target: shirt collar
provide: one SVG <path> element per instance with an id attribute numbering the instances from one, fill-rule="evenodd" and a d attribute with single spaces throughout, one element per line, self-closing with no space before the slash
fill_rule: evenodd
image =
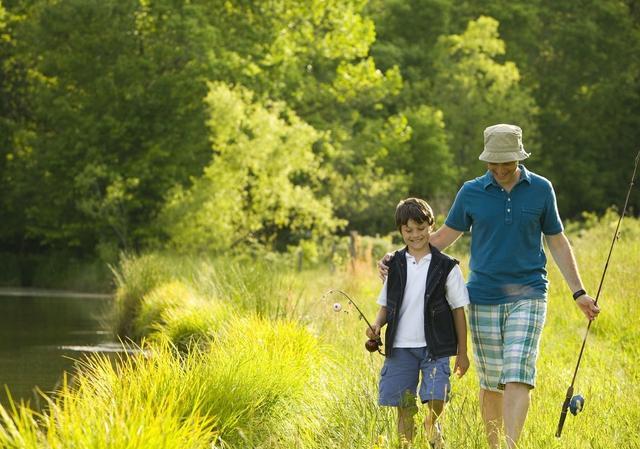
<path id="1" fill-rule="evenodd" d="M 501 187 L 495 180 L 491 172 L 488 169 L 485 175 L 481 179 L 483 187 L 486 189 L 491 185 L 498 187 Z M 520 176 L 519 180 L 516 184 L 526 181 L 527 183 L 531 184 L 531 175 L 530 173 L 523 164 L 517 164 L 520 169 Z"/>
<path id="2" fill-rule="evenodd" d="M 415 257 L 412 255 L 407 251 L 405 251 L 405 256 L 407 261 L 416 261 Z M 432 255 L 432 253 L 429 253 L 420 259 L 421 260 L 430 259 Z M 419 262 L 418 260 L 417 262 Z"/>

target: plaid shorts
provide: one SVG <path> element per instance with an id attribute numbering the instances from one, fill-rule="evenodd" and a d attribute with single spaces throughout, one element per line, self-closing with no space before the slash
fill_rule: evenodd
<path id="1" fill-rule="evenodd" d="M 493 305 L 469 304 L 469 322 L 473 345 L 473 352 L 481 387 L 486 390 L 495 391 L 503 390 L 506 383 L 515 382 L 527 384 L 533 389 L 535 385 L 536 363 L 541 333 L 545 321 L 547 304 L 545 299 L 527 299 L 505 304 Z"/>

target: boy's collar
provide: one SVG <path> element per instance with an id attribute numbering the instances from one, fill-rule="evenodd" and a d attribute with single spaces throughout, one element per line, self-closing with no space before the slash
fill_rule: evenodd
<path id="1" fill-rule="evenodd" d="M 435 253 L 440 253 L 440 251 L 430 243 L 429 242 L 430 252 L 429 254 L 433 255 Z M 404 248 L 399 251 L 399 253 L 404 255 L 405 257 L 408 255 L 412 257 L 409 252 L 407 246 L 404 247 Z"/>
<path id="2" fill-rule="evenodd" d="M 405 253 L 405 257 L 408 259 L 419 260 L 414 256 L 407 250 Z M 432 254 L 430 251 L 429 253 L 424 253 L 426 254 L 419 259 L 421 260 L 425 258 L 429 258 L 433 255 Z"/>

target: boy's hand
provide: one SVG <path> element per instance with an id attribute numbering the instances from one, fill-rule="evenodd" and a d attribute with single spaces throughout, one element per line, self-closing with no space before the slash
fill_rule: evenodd
<path id="1" fill-rule="evenodd" d="M 393 253 L 387 253 L 382 259 L 377 262 L 378 269 L 378 273 L 381 280 L 384 282 L 388 274 L 389 269 L 387 264 L 388 264 L 393 255 Z"/>
<path id="2" fill-rule="evenodd" d="M 378 339 L 380 336 L 381 327 L 378 323 L 373 323 L 371 327 L 367 326 L 366 331 L 366 336 L 371 339 Z"/>
<path id="3" fill-rule="evenodd" d="M 459 379 L 466 373 L 470 365 L 469 359 L 466 353 L 456 355 L 454 368 L 454 372 Z"/>

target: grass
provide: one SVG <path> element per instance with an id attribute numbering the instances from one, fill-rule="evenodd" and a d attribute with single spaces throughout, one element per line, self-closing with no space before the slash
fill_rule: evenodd
<path id="1" fill-rule="evenodd" d="M 144 341 L 145 352 L 124 356 L 116 364 L 104 357 L 95 357 L 80 364 L 80 372 L 57 395 L 48 399 L 48 408 L 40 415 L 20 405 L 0 412 L 0 446 L 20 448 L 80 447 L 87 448 L 117 447 L 324 448 L 395 448 L 395 416 L 392 410 L 377 406 L 377 381 L 383 358 L 363 349 L 365 324 L 340 296 L 323 295 L 332 287 L 348 291 L 370 318 L 376 311 L 375 299 L 380 285 L 370 263 L 357 263 L 338 273 L 318 270 L 299 273 L 283 272 L 263 264 L 227 264 L 204 259 L 184 260 L 163 254 L 124 259 L 118 271 L 119 305 L 128 334 Z M 554 435 L 565 393 L 570 382 L 587 325 L 554 264 L 549 262 L 550 293 L 548 315 L 542 339 L 537 388 L 533 392 L 529 417 L 519 446 L 523 449 L 581 447 L 609 449 L 640 447 L 637 425 L 640 421 L 639 304 L 640 220 L 624 219 L 622 236 L 615 248 L 599 301 L 604 312 L 592 326 L 575 387 L 586 399 L 585 409 L 578 417 L 568 416 L 561 440 Z M 453 394 L 442 421 L 449 448 L 486 449 L 478 407 L 476 374 L 474 363 L 463 379 L 452 378 Z M 615 217 L 608 216 L 570 235 L 587 289 L 595 295 L 616 223 Z M 419 432 L 415 447 L 427 447 Z M 331 309 L 336 301 L 344 306 L 339 314 Z M 415 420 L 424 419 L 424 409 Z M 467 259 L 458 254 L 466 268 Z"/>

